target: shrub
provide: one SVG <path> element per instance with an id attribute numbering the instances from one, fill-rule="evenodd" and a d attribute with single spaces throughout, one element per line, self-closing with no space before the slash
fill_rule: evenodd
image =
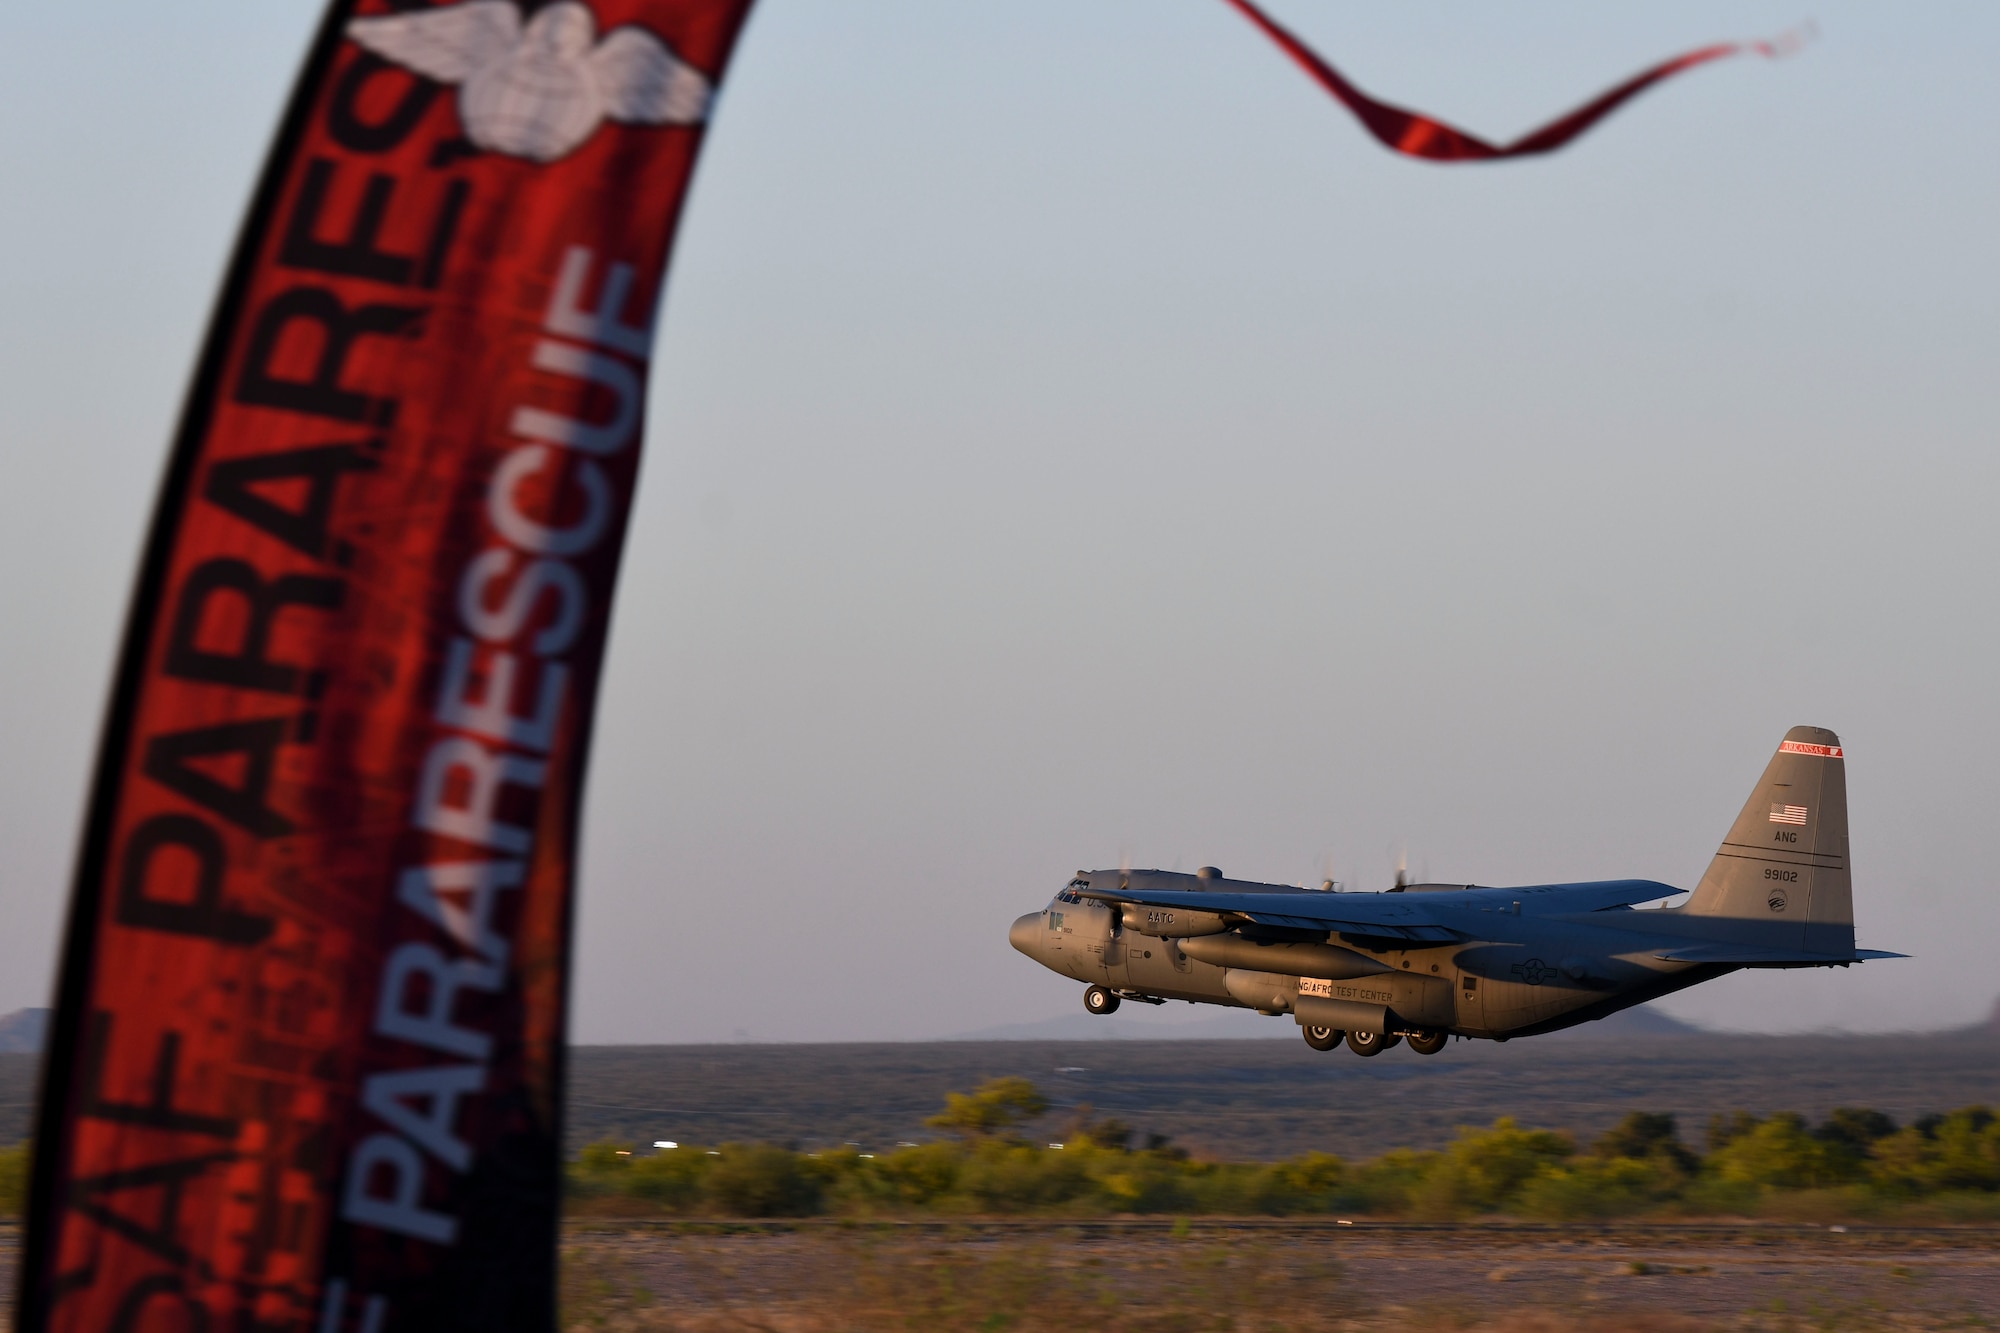
<path id="1" fill-rule="evenodd" d="M 1488 1130 L 1461 1128 L 1458 1139 L 1448 1147 L 1412 1197 L 1413 1209 L 1421 1216 L 1443 1218 L 1504 1209 L 1524 1185 L 1548 1167 L 1573 1155 L 1576 1149 L 1567 1134 L 1521 1129 L 1512 1118 L 1501 1118 Z"/>
<path id="2" fill-rule="evenodd" d="M 1826 1165 L 1831 1175 L 1843 1181 L 1857 1182 L 1866 1179 L 1870 1157 L 1876 1143 L 1895 1134 L 1898 1130 L 1894 1120 L 1881 1112 L 1870 1109 L 1837 1107 L 1829 1118 L 1811 1131 L 1813 1137 L 1826 1147 Z"/>
<path id="3" fill-rule="evenodd" d="M 804 1216 L 820 1212 L 824 1180 L 806 1157 L 770 1144 L 725 1145 L 707 1168 L 702 1188 L 711 1207 L 725 1215 L 751 1217 Z"/>
<path id="4" fill-rule="evenodd" d="M 1087 1143 L 1098 1148 L 1124 1152 L 1131 1147 L 1136 1131 L 1129 1123 L 1115 1118 L 1091 1119 L 1089 1106 L 1080 1108 L 1073 1129 L 1065 1135 L 1070 1143 Z"/>
<path id="5" fill-rule="evenodd" d="M 1331 1211 L 1351 1194 L 1346 1165 L 1340 1158 L 1325 1153 L 1311 1153 L 1302 1157 L 1274 1164 L 1257 1173 L 1248 1202 L 1253 1211 L 1280 1215 Z"/>
<path id="6" fill-rule="evenodd" d="M 676 1212 L 692 1211 L 704 1197 L 706 1180 L 712 1164 L 719 1161 L 704 1151 L 679 1148 L 619 1160 L 628 1163 L 623 1169 L 622 1188 L 633 1196 Z"/>
<path id="7" fill-rule="evenodd" d="M 1737 1111 L 1726 1116 L 1719 1114 L 1711 1116 L 1706 1130 L 1706 1145 L 1711 1155 L 1735 1139 L 1751 1132 L 1759 1122 L 1747 1112 Z"/>
<path id="8" fill-rule="evenodd" d="M 1184 1157 L 1162 1152 L 1122 1153 L 1098 1151 L 1077 1157 L 1090 1173 L 1096 1192 L 1108 1206 L 1120 1212 L 1153 1213 L 1191 1210 L 1199 1205 L 1199 1188 L 1213 1173 L 1210 1168 L 1192 1166 Z"/>
<path id="9" fill-rule="evenodd" d="M 1357 1210 L 1368 1213 L 1403 1213 L 1411 1210 L 1417 1195 L 1438 1165 L 1443 1155 L 1437 1152 L 1397 1149 L 1356 1167 L 1350 1174 L 1351 1188 L 1348 1196 Z"/>
<path id="10" fill-rule="evenodd" d="M 972 1094 L 948 1093 L 946 1108 L 924 1122 L 929 1126 L 949 1130 L 967 1138 L 978 1138 L 1005 1132 L 1044 1114 L 1048 1108 L 1047 1101 L 1029 1080 L 1017 1076 L 988 1081 Z"/>
<path id="11" fill-rule="evenodd" d="M 0 1217 L 18 1216 L 25 1208 L 31 1153 L 31 1145 L 25 1141 L 10 1148 L 0 1149 Z"/>
<path id="12" fill-rule="evenodd" d="M 1750 1120 L 1746 1127 L 1740 1123 L 1710 1155 L 1704 1167 L 1716 1178 L 1724 1182 L 1791 1189 L 1832 1187 L 1860 1178 L 1862 1161 L 1844 1146 L 1813 1136 L 1801 1115 L 1781 1112 L 1762 1121 Z"/>
<path id="13" fill-rule="evenodd" d="M 979 1145 L 970 1152 L 959 1173 L 958 1192 L 974 1210 L 1010 1213 L 1031 1211 L 1071 1203 L 1095 1192 L 1096 1183 L 1087 1171 L 1089 1150 L 1071 1151 L 1039 1148 L 1025 1143 L 991 1142 Z"/>
<path id="14" fill-rule="evenodd" d="M 1834 1110 L 1828 1120 L 1813 1130 L 1814 1136 L 1824 1142 L 1848 1148 L 1858 1156 L 1865 1156 L 1874 1143 L 1896 1133 L 1898 1128 L 1894 1120 L 1882 1112 L 1871 1109 L 1841 1107 Z"/>
<path id="15" fill-rule="evenodd" d="M 1685 1175 L 1690 1175 L 1700 1167 L 1700 1159 L 1680 1142 L 1676 1118 L 1669 1114 L 1633 1112 L 1591 1146 L 1592 1155 L 1601 1158 L 1660 1162 Z"/>
<path id="16" fill-rule="evenodd" d="M 1584 1157 L 1562 1165 L 1548 1165 L 1521 1186 L 1516 1199 L 1516 1210 L 1524 1216 L 1560 1220 L 1622 1216 L 1644 1211 L 1676 1196 L 1688 1177 L 1671 1158 Z"/>
<path id="17" fill-rule="evenodd" d="M 2000 1191 L 2000 1121 L 1989 1108 L 1975 1105 L 1944 1116 L 1927 1117 L 1911 1127 L 1879 1139 L 1872 1146 L 1871 1178 L 1896 1193 L 1924 1194 L 1942 1191 Z"/>
<path id="18" fill-rule="evenodd" d="M 857 1174 L 846 1183 L 851 1191 L 862 1197 L 883 1202 L 921 1207 L 935 1205 L 957 1191 L 964 1155 L 963 1149 L 955 1143 L 934 1143 L 899 1150 L 873 1160 L 869 1171 Z"/>
<path id="19" fill-rule="evenodd" d="M 632 1156 L 629 1144 L 612 1140 L 600 1140 L 585 1146 L 566 1174 L 566 1186 L 569 1193 L 578 1197 L 595 1197 L 624 1192 Z"/>
<path id="20" fill-rule="evenodd" d="M 1690 1182 L 1679 1193 L 1676 1211 L 1689 1216 L 1744 1216 L 1758 1212 L 1764 1192 L 1757 1184 L 1740 1181 L 1725 1181 L 1709 1175 L 1700 1175 Z"/>

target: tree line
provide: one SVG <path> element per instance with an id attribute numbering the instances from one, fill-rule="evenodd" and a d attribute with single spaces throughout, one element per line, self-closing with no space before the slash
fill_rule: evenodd
<path id="1" fill-rule="evenodd" d="M 1636 1112 L 1587 1145 L 1564 1132 L 1524 1127 L 1506 1117 L 1485 1128 L 1465 1128 L 1441 1151 L 1401 1149 L 1356 1162 L 1317 1152 L 1269 1163 L 1220 1161 L 1195 1156 L 1163 1137 L 1081 1109 L 1057 1134 L 1026 1132 L 1049 1117 L 1048 1100 L 1026 1079 L 1006 1077 L 968 1093 L 950 1093 L 945 1108 L 926 1122 L 948 1137 L 871 1155 L 856 1148 L 809 1152 L 767 1143 L 694 1144 L 646 1153 L 613 1140 L 591 1144 L 565 1170 L 570 1206 L 577 1212 L 757 1217 L 822 1215 L 993 1214 L 1076 1216 L 1115 1214 L 1330 1214 L 1443 1220 L 1484 1215 L 1563 1220 L 1645 1215 L 1901 1216 L 1944 1221 L 2000 1221 L 2000 1117 L 1983 1105 L 1922 1117 L 1904 1126 L 1878 1111 L 1842 1107 L 1817 1124 L 1790 1112 L 1760 1118 L 1741 1112 L 1710 1118 L 1698 1148 L 1687 1144 L 1673 1115 Z M 0 1216 L 17 1216 L 25 1201 L 29 1144 L 0 1150 Z"/>
<path id="2" fill-rule="evenodd" d="M 1318 1152 L 1270 1163 L 1212 1161 L 1085 1108 L 1058 1133 L 1027 1134 L 1050 1111 L 1046 1098 L 1026 1079 L 1007 1078 L 949 1097 L 946 1108 L 926 1122 L 949 1137 L 871 1155 L 854 1147 L 810 1153 L 768 1143 L 683 1146 L 646 1153 L 609 1140 L 589 1145 L 567 1171 L 572 1208 L 579 1212 L 746 1216 L 946 1214 L 1335 1214 L 1441 1220 L 1486 1215 L 1562 1220 L 1644 1215 L 1899 1215 L 1948 1220 L 2000 1220 L 2000 1118 L 1987 1106 L 1970 1107 L 1901 1125 L 1878 1111 L 1842 1107 L 1817 1125 L 1794 1113 L 1714 1116 L 1697 1148 L 1684 1141 L 1674 1115 L 1635 1112 L 1588 1145 L 1563 1132 L 1524 1127 L 1506 1117 L 1485 1128 L 1465 1128 L 1441 1151 L 1398 1149 L 1362 1162 Z"/>

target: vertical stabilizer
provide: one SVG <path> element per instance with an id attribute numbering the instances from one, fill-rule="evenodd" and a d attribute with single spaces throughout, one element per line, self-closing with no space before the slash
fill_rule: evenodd
<path id="1" fill-rule="evenodd" d="M 1851 955 L 1854 944 L 1844 757 L 1838 737 L 1828 729 L 1801 726 L 1790 729 L 1683 911 L 1690 915 L 1728 918 L 1741 926 L 1728 931 L 1730 940 L 1839 956 Z"/>

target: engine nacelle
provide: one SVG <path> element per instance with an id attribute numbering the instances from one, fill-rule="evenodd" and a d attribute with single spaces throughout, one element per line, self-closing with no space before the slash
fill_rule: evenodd
<path id="1" fill-rule="evenodd" d="M 1124 904 L 1122 910 L 1123 929 L 1141 934 L 1166 939 L 1186 938 L 1217 934 L 1232 929 L 1231 923 L 1218 913 L 1133 904 Z"/>
<path id="2" fill-rule="evenodd" d="M 1237 934 L 1223 938 L 1202 940 L 1182 948 L 1191 958 L 1220 966 L 1291 975 L 1346 980 L 1385 973 L 1393 970 L 1385 963 L 1339 945 L 1302 942 L 1258 943 Z"/>

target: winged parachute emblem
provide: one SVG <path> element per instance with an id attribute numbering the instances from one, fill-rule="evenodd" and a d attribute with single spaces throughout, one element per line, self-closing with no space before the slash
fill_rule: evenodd
<path id="1" fill-rule="evenodd" d="M 525 24 L 513 0 L 468 0 L 464 3 L 417 12 L 350 20 L 346 35 L 369 51 L 429 78 L 459 87 L 458 110 L 467 139 L 482 149 L 541 163 L 556 161 L 583 145 L 606 119 L 636 125 L 692 125 L 705 120 L 713 92 L 711 80 L 675 55 L 658 37 L 636 25 L 620 25 L 598 40 L 593 12 L 575 0 L 560 0 L 537 11 Z"/>

